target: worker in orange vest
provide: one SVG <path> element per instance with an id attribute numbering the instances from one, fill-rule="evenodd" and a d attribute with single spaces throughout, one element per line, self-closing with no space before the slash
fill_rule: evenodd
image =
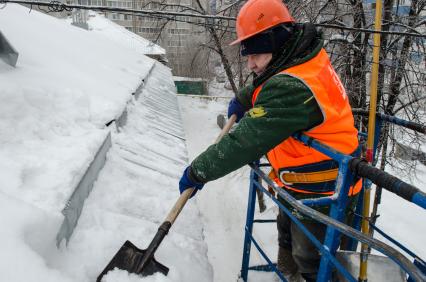
<path id="1" fill-rule="evenodd" d="M 259 159 L 265 154 L 272 167 L 270 176 L 281 187 L 297 199 L 320 197 L 333 194 L 337 175 L 338 163 L 327 156 L 291 137 L 293 133 L 301 132 L 345 154 L 353 154 L 358 147 L 357 132 L 346 92 L 324 49 L 321 35 L 312 24 L 297 24 L 281 0 L 249 0 L 243 6 L 238 15 L 236 25 L 238 39 L 230 44 L 241 44 L 241 55 L 247 57 L 249 69 L 256 74 L 252 84 L 244 88 L 231 101 L 228 108 L 228 117 L 236 113 L 239 124 L 234 131 L 224 136 L 220 142 L 211 146 L 201 154 L 185 170 L 179 183 L 180 193 L 191 187 L 201 190 L 206 182 L 219 178 L 249 163 Z M 279 245 L 277 266 L 288 281 L 316 281 L 321 255 L 311 242 L 284 212 L 280 211 L 277 218 L 278 238 Z M 324 241 L 326 226 L 291 210 L 319 240 Z M 352 203 L 361 189 L 360 181 L 350 188 L 350 197 Z M 315 208 L 328 215 L 329 206 Z M 288 206 L 283 199 L 278 196 L 279 200 Z"/>

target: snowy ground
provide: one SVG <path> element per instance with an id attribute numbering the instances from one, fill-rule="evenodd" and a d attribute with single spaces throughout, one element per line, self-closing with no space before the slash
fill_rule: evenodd
<path id="1" fill-rule="evenodd" d="M 243 235 L 245 216 L 245 209 L 247 202 L 248 178 L 243 176 L 248 176 L 248 169 L 245 168 L 231 174 L 219 180 L 207 184 L 202 191 L 196 195 L 195 200 L 201 212 L 201 216 L 204 226 L 204 231 L 205 239 L 208 244 L 208 254 L 209 260 L 214 269 L 214 281 L 233 281 L 237 279 L 241 264 Z M 221 98 L 218 102 L 212 102 L 206 99 L 190 98 L 181 96 L 179 98 L 187 140 L 187 145 L 189 156 L 191 160 L 210 145 L 213 143 L 220 130 L 216 123 L 216 118 L 217 114 L 222 113 L 226 107 L 224 102 L 229 102 Z"/>
<path id="2" fill-rule="evenodd" d="M 218 282 L 227 281 L 235 281 L 238 277 L 241 267 L 244 233 L 249 182 L 249 167 L 245 166 L 227 176 L 207 184 L 196 196 L 196 201 L 201 214 L 204 230 L 205 240 L 208 246 L 208 258 L 214 269 L 214 281 Z M 192 97 L 179 96 L 179 101 L 182 112 L 183 121 L 187 138 L 187 146 L 190 161 L 213 142 L 220 131 L 216 123 L 217 114 L 224 114 L 227 108 L 228 99 L 218 99 L 214 101 Z M 254 233 L 266 246 L 270 256 L 275 259 L 276 253 L 275 247 L 276 237 L 276 230 L 273 223 L 268 226 L 255 226 Z M 268 208 L 261 217 L 271 219 L 275 218 L 276 208 L 268 201 Z M 252 263 L 264 263 L 258 254 L 253 250 L 252 255 Z M 254 281 L 264 281 L 269 275 Z M 258 210 L 255 215 L 260 218 Z"/>
<path id="3" fill-rule="evenodd" d="M 196 200 L 204 223 L 204 232 L 208 249 L 208 256 L 214 270 L 214 281 L 218 282 L 235 280 L 241 268 L 243 237 L 248 190 L 249 170 L 245 167 L 223 178 L 207 184 L 197 196 Z M 426 234 L 426 224 L 424 224 L 424 210 L 402 199 L 387 191 L 383 191 L 383 199 L 380 208 L 380 216 L 377 222 L 380 228 L 407 246 L 421 257 L 426 259 L 426 246 L 424 242 L 424 234 Z M 216 124 L 216 114 L 226 114 L 228 99 L 209 100 L 192 97 L 179 96 L 179 100 L 182 111 L 182 115 L 186 133 L 189 157 L 190 161 L 206 148 L 220 131 Z M 255 236 L 260 239 L 269 256 L 274 260 L 276 256 L 276 244 L 277 236 L 274 224 L 256 224 L 254 231 Z M 262 215 L 257 210 L 254 218 L 273 219 L 278 210 L 269 200 L 267 204 L 268 208 Z M 424 167 L 420 164 L 417 178 L 409 177 L 405 180 L 410 181 L 421 189 L 424 185 Z M 269 274 L 250 272 L 249 277 L 254 278 L 254 281 L 264 281 L 270 278 Z M 265 264 L 264 260 L 259 257 L 256 250 L 252 249 L 251 264 Z M 380 235 L 376 238 L 383 239 Z M 212 95 L 216 96 L 217 91 Z"/>

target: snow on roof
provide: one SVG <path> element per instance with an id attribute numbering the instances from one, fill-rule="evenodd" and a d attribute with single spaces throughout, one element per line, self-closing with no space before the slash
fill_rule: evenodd
<path id="1" fill-rule="evenodd" d="M 147 57 L 134 48 L 107 38 L 104 33 L 84 30 L 64 21 L 19 5 L 7 4 L 0 12 L 0 26 L 3 33 L 20 54 L 16 69 L 0 60 L 0 198 L 0 281 L 86 282 L 95 280 L 126 238 L 142 248 L 147 245 L 179 194 L 177 186 L 181 172 L 187 164 L 185 142 L 170 69 Z M 175 226 L 155 256 L 171 268 L 169 276 L 155 275 L 144 281 L 211 281 L 212 276 L 197 208 L 192 201 L 185 209 L 188 215 L 179 217 L 180 226 Z M 117 118 L 126 107 L 128 111 L 128 124 L 118 132 L 113 131 L 113 145 L 108 154 L 108 159 L 83 209 L 79 222 L 66 248 L 63 244 L 57 250 L 55 237 L 63 220 L 61 211 L 108 133 L 105 123 Z M 138 281 L 142 278 L 115 270 L 104 281 L 128 282 Z M 137 89 L 143 89 L 137 101 L 131 94 Z M 144 86 L 139 88 L 143 78 Z"/>
<path id="2" fill-rule="evenodd" d="M 106 18 L 102 15 L 93 11 L 89 11 L 89 21 L 88 19 L 89 30 L 95 32 L 102 34 L 107 37 L 123 45 L 124 46 L 147 55 L 165 55 L 166 53 L 165 49 L 154 43 L 140 36 L 113 22 Z"/>
<path id="3" fill-rule="evenodd" d="M 0 60 L 0 93 L 1 97 L 0 112 L 0 138 L 1 156 L 0 169 L 8 181 L 8 187 L 2 186 L 1 191 L 25 199 L 35 205 L 48 210 L 60 211 L 78 177 L 69 171 L 78 172 L 90 162 L 106 134 L 104 125 L 122 112 L 133 91 L 138 87 L 153 65 L 154 60 L 105 38 L 101 35 L 91 33 L 55 18 L 19 5 L 9 4 L 0 11 L 0 24 L 3 33 L 20 54 L 16 68 L 11 67 Z M 37 191 L 39 193 L 24 193 L 22 192 Z M 51 193 L 60 189 L 60 193 Z"/>

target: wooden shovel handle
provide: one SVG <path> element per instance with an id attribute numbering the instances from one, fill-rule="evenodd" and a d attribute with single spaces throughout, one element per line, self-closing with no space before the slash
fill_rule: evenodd
<path id="1" fill-rule="evenodd" d="M 235 122 L 237 118 L 237 115 L 235 114 L 233 114 L 228 120 L 226 124 L 224 126 L 219 135 L 216 139 L 214 143 L 218 143 L 226 133 L 228 133 Z"/>
<path id="2" fill-rule="evenodd" d="M 180 213 L 188 200 L 194 191 L 195 187 L 194 188 L 190 188 L 185 190 L 180 196 L 173 207 L 170 211 L 165 220 L 165 221 L 170 222 L 172 225 Z M 224 126 L 218 137 L 216 138 L 215 143 L 219 142 L 224 135 L 229 132 L 229 131 L 234 123 L 235 123 L 237 117 L 234 113 L 234 115 L 232 115 Z"/>

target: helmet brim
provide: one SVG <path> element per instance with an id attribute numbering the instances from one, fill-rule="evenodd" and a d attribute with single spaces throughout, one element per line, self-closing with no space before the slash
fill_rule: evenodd
<path id="1" fill-rule="evenodd" d="M 249 34 L 243 37 L 239 38 L 236 40 L 230 43 L 229 46 L 232 46 L 237 44 L 249 38 L 254 36 L 267 30 L 275 27 L 281 24 L 288 23 L 293 23 L 295 22 L 293 18 L 292 20 L 288 21 L 284 21 L 279 23 L 274 26 L 270 27 L 265 27 L 265 28 L 255 32 L 256 33 Z"/>

